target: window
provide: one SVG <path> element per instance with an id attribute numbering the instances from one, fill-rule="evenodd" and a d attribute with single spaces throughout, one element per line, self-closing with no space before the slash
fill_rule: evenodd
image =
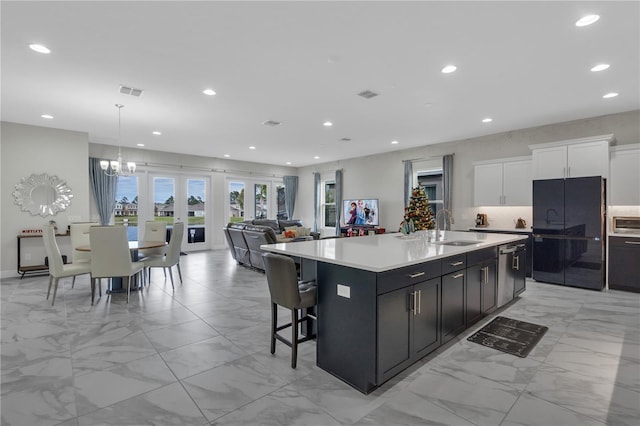
<path id="1" fill-rule="evenodd" d="M 335 182 L 331 181 L 327 181 L 324 185 L 324 200 L 323 207 L 324 227 L 336 227 L 336 213 L 335 190 Z"/>
<path id="2" fill-rule="evenodd" d="M 433 214 L 436 215 L 443 207 L 443 194 L 442 169 L 437 170 L 417 172 L 417 177 L 418 183 L 425 188 L 426 195 L 429 201 L 429 206 Z"/>

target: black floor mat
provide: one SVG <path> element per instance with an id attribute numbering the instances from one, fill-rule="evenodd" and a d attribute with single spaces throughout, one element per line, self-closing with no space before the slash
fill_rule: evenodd
<path id="1" fill-rule="evenodd" d="M 527 356 L 547 331 L 548 327 L 498 316 L 488 324 L 468 338 L 467 340 L 523 358 Z"/>

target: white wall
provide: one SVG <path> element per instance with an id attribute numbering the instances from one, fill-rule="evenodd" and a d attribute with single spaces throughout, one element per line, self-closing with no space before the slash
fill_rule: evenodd
<path id="1" fill-rule="evenodd" d="M 640 110 L 537 127 L 469 139 L 424 146 L 418 148 L 300 168 L 299 195 L 296 208 L 305 223 L 313 224 L 313 172 L 318 171 L 322 173 L 323 179 L 332 178 L 335 170 L 342 168 L 344 177 L 343 198 L 380 198 L 380 226 L 390 231 L 397 231 L 403 216 L 403 160 L 409 159 L 439 157 L 448 154 L 454 154 L 452 199 L 452 208 L 456 223 L 453 229 L 466 229 L 473 226 L 478 209 L 473 207 L 473 162 L 478 161 L 532 155 L 527 145 L 613 133 L 618 144 L 638 143 L 640 139 Z M 496 227 L 511 227 L 513 219 L 522 216 L 531 224 L 531 210 L 520 207 L 493 207 L 490 213 L 490 224 Z M 333 235 L 334 230 L 324 228 L 323 235 Z"/>
<path id="2" fill-rule="evenodd" d="M 17 248 L 16 237 L 23 228 L 40 228 L 51 220 L 55 220 L 61 233 L 66 230 L 69 222 L 87 220 L 89 216 L 88 137 L 86 133 L 31 126 L 12 123 L 1 122 L 1 179 L 0 184 L 1 210 L 0 244 L 1 276 L 16 275 Z M 21 211 L 19 206 L 14 203 L 13 190 L 23 177 L 44 173 L 56 175 L 65 181 L 72 191 L 73 197 L 70 205 L 66 211 L 49 217 L 33 216 L 28 212 Z M 22 252 L 24 265 L 43 264 L 45 254 L 40 239 L 25 240 Z M 69 238 L 64 238 L 59 240 L 63 254 L 65 242 Z M 27 261 L 24 256 L 31 255 L 31 260 Z"/>

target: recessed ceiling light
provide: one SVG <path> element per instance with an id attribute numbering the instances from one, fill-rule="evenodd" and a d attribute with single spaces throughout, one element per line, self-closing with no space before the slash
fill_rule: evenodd
<path id="1" fill-rule="evenodd" d="M 48 119 L 52 119 L 55 118 L 51 115 L 47 114 L 43 114 L 42 113 L 41 118 Z"/>
<path id="2" fill-rule="evenodd" d="M 484 123 L 489 123 L 493 121 L 493 119 L 491 118 L 485 118 L 481 121 Z"/>
<path id="3" fill-rule="evenodd" d="M 212 96 L 216 94 L 216 92 L 212 89 L 207 89 L 203 90 L 203 92 L 206 96 L 207 95 Z"/>
<path id="4" fill-rule="evenodd" d="M 326 121 L 322 124 L 326 127 L 330 127 L 333 126 L 333 123 L 330 121 Z"/>
<path id="5" fill-rule="evenodd" d="M 146 144 L 138 143 L 137 146 L 142 147 L 146 146 L 144 145 Z"/>
<path id="6" fill-rule="evenodd" d="M 49 54 L 50 52 L 50 48 L 49 50 L 46 46 L 38 44 L 30 44 L 29 47 L 33 50 L 37 52 L 45 54 Z"/>
<path id="7" fill-rule="evenodd" d="M 250 151 L 251 150 L 255 150 L 257 148 L 254 146 L 249 146 Z"/>
<path id="8" fill-rule="evenodd" d="M 609 68 L 611 66 L 608 64 L 599 64 L 594 66 L 590 69 L 592 72 L 596 72 L 605 70 Z"/>
<path id="9" fill-rule="evenodd" d="M 155 135 L 162 135 L 162 132 L 158 131 L 153 131 L 152 134 Z"/>
<path id="10" fill-rule="evenodd" d="M 454 72 L 457 68 L 456 66 L 452 65 L 448 65 L 443 68 L 442 68 L 441 72 L 444 73 L 450 73 Z"/>
<path id="11" fill-rule="evenodd" d="M 575 25 L 579 27 L 591 25 L 592 24 L 599 20 L 599 15 L 591 14 L 593 15 L 587 15 L 581 18 L 577 21 L 576 21 Z"/>
<path id="12" fill-rule="evenodd" d="M 289 161 L 286 162 L 287 165 L 291 165 L 292 163 Z"/>
<path id="13" fill-rule="evenodd" d="M 223 155 L 225 158 L 229 158 L 231 156 L 229 154 L 225 154 Z"/>
<path id="14" fill-rule="evenodd" d="M 312 157 L 317 160 L 317 159 L 321 159 L 319 158 L 321 157 L 317 156 Z"/>
<path id="15" fill-rule="evenodd" d="M 390 142 L 392 143 L 390 144 L 395 144 L 393 145 L 400 143 L 396 140 L 394 140 Z"/>
<path id="16" fill-rule="evenodd" d="M 603 98 L 607 99 L 610 98 L 617 97 L 619 94 L 615 92 L 611 92 L 604 95 L 603 94 Z"/>

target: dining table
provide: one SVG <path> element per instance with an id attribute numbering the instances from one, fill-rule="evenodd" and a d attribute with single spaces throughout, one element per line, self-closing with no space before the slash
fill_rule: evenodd
<path id="1" fill-rule="evenodd" d="M 164 241 L 147 241 L 143 240 L 141 241 L 128 241 L 128 246 L 131 253 L 131 258 L 134 263 L 140 260 L 139 255 L 139 250 L 164 247 L 168 244 Z M 112 277 L 110 281 L 111 282 L 107 293 L 117 293 L 126 292 L 127 288 L 123 286 L 123 282 L 122 277 Z M 75 248 L 77 251 L 86 252 L 91 252 L 91 245 L 83 245 Z M 131 288 L 131 291 L 135 291 L 139 289 L 139 282 L 134 278 L 133 282 L 135 286 Z"/>

